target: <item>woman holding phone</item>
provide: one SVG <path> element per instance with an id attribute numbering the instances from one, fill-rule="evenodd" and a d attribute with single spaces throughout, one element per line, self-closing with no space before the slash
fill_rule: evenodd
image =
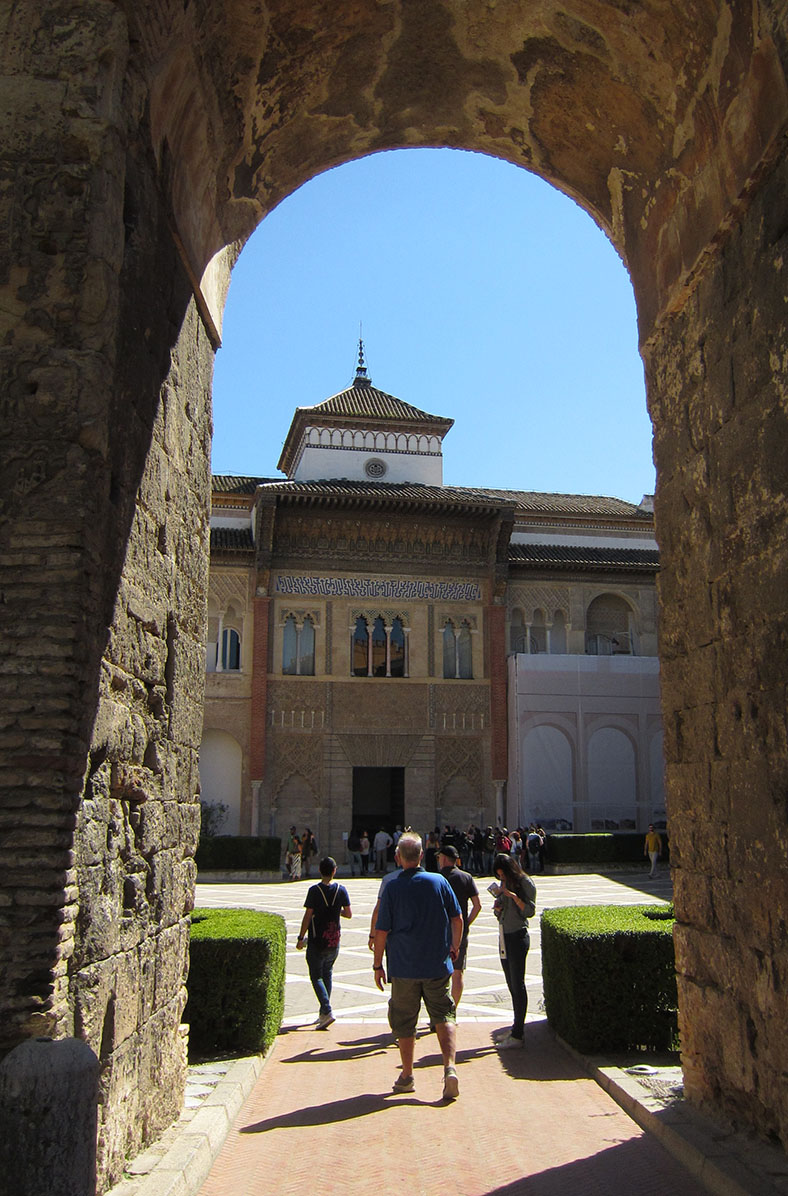
<path id="1" fill-rule="evenodd" d="M 513 1004 L 513 1021 L 510 1031 L 498 1044 L 501 1049 L 522 1047 L 527 1006 L 527 992 L 525 982 L 526 957 L 530 944 L 528 921 L 535 913 L 536 888 L 533 882 L 512 856 L 506 853 L 500 853 L 495 856 L 493 867 L 499 883 L 490 884 L 489 889 L 495 896 L 494 912 L 499 924 L 499 947 L 502 966 Z"/>

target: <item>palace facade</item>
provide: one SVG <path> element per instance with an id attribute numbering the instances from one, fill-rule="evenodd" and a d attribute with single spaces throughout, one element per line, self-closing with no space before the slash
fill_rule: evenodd
<path id="1" fill-rule="evenodd" d="M 360 354 L 353 385 L 312 408 L 297 408 L 278 466 L 284 478 L 213 476 L 205 716 L 200 765 L 202 799 L 229 807 L 224 833 L 285 835 L 290 824 L 312 827 L 322 848 L 339 854 L 351 824 L 374 833 L 380 827 L 542 822 L 548 829 L 644 828 L 650 820 L 664 823 L 655 579 L 658 563 L 651 503 L 636 505 L 612 498 L 443 486 L 443 440 L 454 421 L 424 412 L 373 386 Z"/>

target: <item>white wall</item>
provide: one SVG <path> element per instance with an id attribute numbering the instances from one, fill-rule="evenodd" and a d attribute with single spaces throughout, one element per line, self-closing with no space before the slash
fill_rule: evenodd
<path id="1" fill-rule="evenodd" d="M 510 825 L 541 821 L 547 828 L 585 831 L 610 825 L 641 830 L 664 814 L 664 791 L 662 779 L 662 741 L 658 659 L 649 657 L 603 657 L 572 655 L 514 655 L 509 657 L 508 717 L 510 740 L 507 818 Z"/>
<path id="2" fill-rule="evenodd" d="M 240 745 L 227 731 L 209 730 L 204 732 L 199 755 L 199 764 L 201 800 L 208 802 L 219 802 L 228 806 L 227 818 L 221 829 L 221 834 L 240 835 L 241 788 L 242 782 L 242 750 Z"/>

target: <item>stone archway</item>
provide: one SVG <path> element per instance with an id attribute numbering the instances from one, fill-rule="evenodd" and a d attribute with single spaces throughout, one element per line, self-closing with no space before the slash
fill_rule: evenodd
<path id="1" fill-rule="evenodd" d="M 232 0 L 53 0 L 20 0 L 3 14 L 4 210 L 8 239 L 0 257 L 4 439 L 0 464 L 0 632 L 4 647 L 0 848 L 4 863 L 0 937 L 10 961 L 0 977 L 3 1047 L 40 1032 L 84 1036 L 101 1054 L 103 1091 L 100 1175 L 112 1179 L 123 1158 L 176 1112 L 184 1070 L 178 1040 L 198 816 L 196 799 L 204 629 L 211 371 L 231 263 L 264 214 L 316 171 L 381 148 L 453 145 L 496 155 L 535 171 L 577 199 L 607 231 L 628 266 L 635 290 L 658 466 L 657 519 L 662 558 L 662 683 L 686 1087 L 692 1099 L 788 1142 L 785 1072 L 786 738 L 785 490 L 788 478 L 783 264 L 786 236 L 786 6 L 769 0 L 741 7 L 699 0 L 547 0 L 539 6 L 477 0 Z"/>

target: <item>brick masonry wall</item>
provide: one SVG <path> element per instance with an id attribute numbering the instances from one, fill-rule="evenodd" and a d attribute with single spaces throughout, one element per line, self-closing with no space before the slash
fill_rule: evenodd
<path id="1" fill-rule="evenodd" d="M 676 939 L 686 1091 L 694 1099 L 788 1143 L 788 1043 L 784 1031 L 788 1015 L 788 872 L 786 868 L 788 765 L 785 712 L 788 707 L 788 506 L 788 393 L 785 273 L 788 250 L 788 169 L 784 160 L 773 172 L 682 310 L 649 345 L 648 369 L 659 481 L 655 513 L 661 553 L 661 660 L 667 785 L 678 924 Z"/>

